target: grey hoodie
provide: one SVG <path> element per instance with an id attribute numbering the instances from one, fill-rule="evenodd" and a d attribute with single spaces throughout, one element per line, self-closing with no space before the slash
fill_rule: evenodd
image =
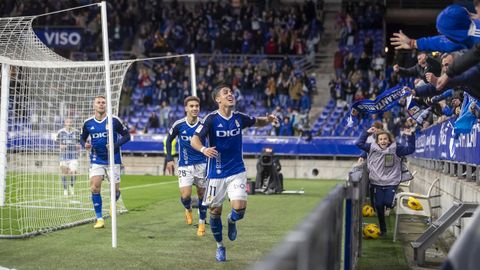
<path id="1" fill-rule="evenodd" d="M 401 179 L 401 171 L 402 163 L 401 158 L 396 153 L 397 144 L 393 143 L 385 149 L 381 149 L 379 145 L 375 142 L 371 144 L 367 159 L 367 165 L 369 172 L 369 177 L 371 184 L 382 186 L 394 186 L 399 184 Z"/>

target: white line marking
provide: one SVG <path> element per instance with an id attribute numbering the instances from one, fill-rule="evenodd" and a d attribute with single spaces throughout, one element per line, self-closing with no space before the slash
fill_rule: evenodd
<path id="1" fill-rule="evenodd" d="M 165 185 L 174 183 L 178 183 L 178 181 L 169 181 L 167 182 L 163 182 L 150 184 L 142 185 L 133 186 L 122 188 L 120 189 L 123 190 L 137 189 L 141 188 L 154 186 L 161 185 Z"/>

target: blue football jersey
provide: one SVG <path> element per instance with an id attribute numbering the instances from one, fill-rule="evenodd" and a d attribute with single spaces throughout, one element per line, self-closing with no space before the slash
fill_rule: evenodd
<path id="1" fill-rule="evenodd" d="M 215 147 L 219 154 L 217 158 L 209 158 L 207 166 L 207 178 L 212 179 L 223 178 L 240 173 L 245 171 L 242 149 L 242 129 L 250 127 L 254 125 L 256 121 L 255 118 L 239 112 L 233 112 L 230 118 L 225 118 L 217 111 L 215 111 L 206 116 L 202 124 L 196 129 L 195 134 L 202 140 L 207 137 L 209 143 L 209 147 Z"/>
<path id="2" fill-rule="evenodd" d="M 108 141 L 107 116 L 101 121 L 99 121 L 93 116 L 84 121 L 80 140 L 85 141 L 90 137 L 92 147 L 90 153 L 90 160 L 92 164 L 108 165 L 108 149 L 107 147 Z M 113 119 L 113 138 L 115 143 L 114 156 L 114 160 L 115 164 L 121 164 L 121 155 L 119 146 L 130 139 L 130 135 L 127 127 L 122 123 L 120 119 L 114 116 Z"/>
<path id="3" fill-rule="evenodd" d="M 179 166 L 186 166 L 203 163 L 206 163 L 206 157 L 200 152 L 196 150 L 191 146 L 190 142 L 193 135 L 196 129 L 201 123 L 201 119 L 199 117 L 194 125 L 190 125 L 185 117 L 175 122 L 170 129 L 168 135 L 167 142 L 172 141 L 174 137 L 178 137 L 177 141 L 179 146 L 179 160 L 178 162 Z M 167 159 L 172 161 L 171 154 L 171 145 L 170 148 L 167 148 Z M 205 139 L 201 142 L 204 144 L 206 140 Z"/>
<path id="4" fill-rule="evenodd" d="M 79 131 L 73 128 L 69 130 L 62 128 L 57 135 L 57 142 L 60 148 L 59 157 L 61 161 L 73 160 L 78 159 L 79 155 L 79 145 L 80 147 L 79 140 Z"/>

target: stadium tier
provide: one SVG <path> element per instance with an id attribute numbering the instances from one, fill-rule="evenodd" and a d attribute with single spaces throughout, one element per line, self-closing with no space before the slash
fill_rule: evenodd
<path id="1" fill-rule="evenodd" d="M 406 269 L 427 266 L 435 269 L 474 270 L 479 266 L 480 187 L 480 0 L 453 1 L 443 0 L 295 0 L 258 1 L 124 0 L 20 1 L 5 0 L 0 3 L 0 269 L 119 269 L 168 269 L 213 268 L 273 270 L 308 269 Z M 11 241 L 3 238 L 27 238 L 49 232 L 48 237 Z M 56 232 L 87 223 L 93 224 Z"/>

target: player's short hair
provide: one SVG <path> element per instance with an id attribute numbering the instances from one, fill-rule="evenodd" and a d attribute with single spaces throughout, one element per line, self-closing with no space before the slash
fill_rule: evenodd
<path id="1" fill-rule="evenodd" d="M 225 83 L 222 83 L 217 86 L 216 86 L 212 92 L 212 98 L 214 102 L 216 102 L 216 98 L 220 92 L 220 90 L 224 88 L 228 88 L 231 89 L 231 86 Z"/>
<path id="2" fill-rule="evenodd" d="M 184 101 L 184 106 L 187 106 L 188 102 L 193 101 L 197 101 L 200 105 L 200 99 L 196 96 L 189 96 L 185 98 Z"/>
<path id="3" fill-rule="evenodd" d="M 95 100 L 99 98 L 105 99 L 107 98 L 103 95 L 98 95 L 93 99 Z"/>

